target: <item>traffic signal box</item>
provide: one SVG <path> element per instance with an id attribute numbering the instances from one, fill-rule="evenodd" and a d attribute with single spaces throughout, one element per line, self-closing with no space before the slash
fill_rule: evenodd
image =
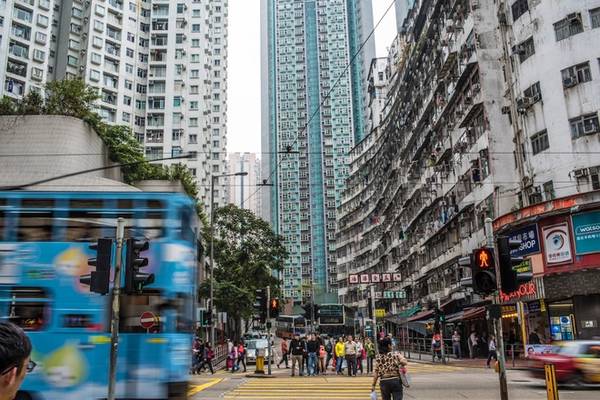
<path id="1" fill-rule="evenodd" d="M 253 305 L 255 313 L 259 319 L 260 323 L 266 323 L 266 313 L 268 304 L 267 303 L 268 299 L 267 298 L 267 289 L 257 289 L 255 292 L 255 301 Z"/>
<path id="2" fill-rule="evenodd" d="M 493 248 L 484 247 L 474 250 L 471 267 L 472 271 L 473 288 L 475 292 L 484 295 L 488 295 L 494 292 L 497 288 L 497 283 L 495 271 L 495 265 Z"/>
<path id="3" fill-rule="evenodd" d="M 148 258 L 140 256 L 140 253 L 149 249 L 149 241 L 140 241 L 133 238 L 128 238 L 125 243 L 125 293 L 130 294 L 140 293 L 145 286 L 154 283 L 155 278 L 154 274 L 148 274 L 139 271 L 148 265 Z"/>
<path id="4" fill-rule="evenodd" d="M 106 295 L 109 291 L 110 275 L 112 255 L 112 249 L 113 239 L 104 238 L 98 239 L 97 243 L 90 245 L 90 249 L 97 251 L 96 257 L 88 259 L 88 265 L 95 267 L 95 270 L 88 274 L 80 276 L 80 283 L 90 286 L 90 292 Z"/>
<path id="5" fill-rule="evenodd" d="M 519 249 L 521 242 L 517 240 L 511 240 L 507 237 L 498 237 L 497 244 L 501 277 L 501 288 L 503 292 L 510 293 L 517 290 L 521 284 L 525 283 L 531 280 L 533 278 L 531 271 L 525 272 L 518 272 L 515 268 L 520 266 L 524 261 L 523 257 L 512 255 L 513 251 Z"/>

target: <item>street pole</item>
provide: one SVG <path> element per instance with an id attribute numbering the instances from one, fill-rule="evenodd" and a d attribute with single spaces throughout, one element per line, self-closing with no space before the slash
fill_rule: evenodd
<path id="1" fill-rule="evenodd" d="M 503 338 L 503 329 L 500 315 L 500 322 L 496 319 L 493 320 L 497 346 L 497 357 L 499 365 L 499 379 L 501 400 L 508 400 L 508 393 L 506 375 L 505 358 Z M 487 241 L 487 247 L 493 249 L 494 254 L 496 279 L 497 283 L 497 292 L 494 297 L 495 304 L 500 305 L 500 300 L 499 296 L 501 285 L 501 275 L 499 265 L 498 253 L 494 241 L 492 219 L 488 217 L 485 220 L 485 230 Z"/>
<path id="2" fill-rule="evenodd" d="M 122 250 L 124 234 L 125 220 L 119 216 L 117 221 L 116 238 L 116 249 L 115 268 L 113 282 L 112 312 L 111 321 L 111 341 L 110 356 L 109 373 L 108 400 L 114 400 L 115 396 L 117 365 L 118 346 L 119 336 L 120 308 L 121 276 Z"/>
<path id="3" fill-rule="evenodd" d="M 215 311 L 214 302 L 214 181 L 219 177 L 211 176 L 211 192 L 210 215 L 210 295 L 209 293 L 210 303 L 211 320 L 210 329 L 210 338 L 211 348 L 215 349 L 215 320 L 214 309 Z"/>
<path id="4" fill-rule="evenodd" d="M 371 284 L 370 287 L 371 307 L 372 321 L 373 325 L 374 345 L 376 354 L 380 353 L 379 352 L 378 347 L 378 336 L 375 311 L 376 310 L 375 299 L 375 286 Z"/>
<path id="5" fill-rule="evenodd" d="M 271 375 L 272 373 L 271 365 L 273 356 L 272 349 L 271 329 L 270 318 L 270 300 L 271 302 L 270 286 L 267 286 L 267 301 L 266 320 L 267 326 L 268 348 L 268 375 Z"/>
<path id="6" fill-rule="evenodd" d="M 441 338 L 441 348 L 442 364 L 446 364 L 445 352 L 444 333 L 443 326 L 440 315 L 441 309 L 441 302 L 439 297 L 437 300 L 438 315 L 439 331 Z"/>

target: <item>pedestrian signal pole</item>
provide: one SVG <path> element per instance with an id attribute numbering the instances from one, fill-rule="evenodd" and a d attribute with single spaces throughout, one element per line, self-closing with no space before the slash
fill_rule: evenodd
<path id="1" fill-rule="evenodd" d="M 270 309 L 271 295 L 270 286 L 267 286 L 267 292 L 266 323 L 267 327 L 268 345 L 268 375 L 271 375 L 272 373 L 271 365 L 273 356 L 272 349 L 271 325 L 270 316 Z"/>
<path id="2" fill-rule="evenodd" d="M 497 356 L 499 367 L 499 374 L 500 394 L 501 400 L 508 400 L 508 393 L 506 375 L 504 344 L 502 323 L 500 314 L 500 319 L 494 318 L 493 323 L 496 338 Z M 485 218 L 485 230 L 487 241 L 487 247 L 493 250 L 494 254 L 493 258 L 496 281 L 496 292 L 494 296 L 494 303 L 500 307 L 501 273 L 499 262 L 498 252 L 495 246 L 493 232 L 492 218 Z"/>
<path id="3" fill-rule="evenodd" d="M 119 330 L 120 296 L 122 276 L 121 263 L 122 265 L 122 251 L 124 235 L 125 221 L 123 218 L 119 217 L 117 221 L 116 238 L 116 248 L 115 267 L 113 287 L 112 307 L 111 328 L 111 337 L 110 358 L 109 373 L 108 400 L 115 400 L 116 375 L 117 369 L 117 359 L 119 335 Z"/>

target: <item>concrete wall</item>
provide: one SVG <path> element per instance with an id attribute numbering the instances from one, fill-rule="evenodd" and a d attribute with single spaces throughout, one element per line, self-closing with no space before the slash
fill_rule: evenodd
<path id="1" fill-rule="evenodd" d="M 0 116 L 0 186 L 19 185 L 84 170 L 110 165 L 107 149 L 94 130 L 81 120 L 72 117 L 38 115 L 34 116 Z M 42 185 L 43 190 L 63 190 L 65 185 L 71 190 L 95 190 L 94 186 L 102 184 L 114 185 L 115 190 L 130 187 L 121 183 L 120 169 L 116 168 L 110 170 L 94 172 Z M 32 187 L 33 191 L 41 187 Z M 115 181 L 104 181 L 109 178 Z"/>

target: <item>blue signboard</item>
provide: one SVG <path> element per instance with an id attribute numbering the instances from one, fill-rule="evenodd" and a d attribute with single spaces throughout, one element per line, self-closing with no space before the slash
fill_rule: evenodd
<path id="1" fill-rule="evenodd" d="M 519 229 L 510 233 L 510 240 L 517 240 L 521 242 L 521 244 L 518 249 L 511 250 L 511 255 L 515 257 L 519 257 L 528 255 L 540 252 L 540 244 L 538 235 L 537 224 L 532 224 Z"/>
<path id="2" fill-rule="evenodd" d="M 596 211 L 577 214 L 572 216 L 574 243 L 575 241 L 575 252 L 579 255 L 600 252 L 600 211 Z"/>

